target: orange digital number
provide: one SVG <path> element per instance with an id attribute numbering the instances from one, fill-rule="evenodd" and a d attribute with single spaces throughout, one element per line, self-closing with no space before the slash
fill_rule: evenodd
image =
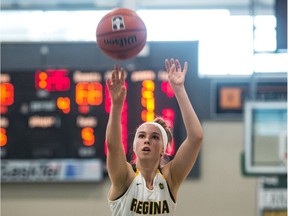
<path id="1" fill-rule="evenodd" d="M 147 108 L 141 112 L 141 119 L 145 122 L 149 121 L 153 121 L 155 116 L 154 109 L 155 111 L 155 100 L 154 95 L 155 85 L 154 81 L 150 80 L 144 80 L 142 83 L 141 99 L 141 103 L 144 108 Z"/>
<path id="2" fill-rule="evenodd" d="M 86 146 L 92 146 L 95 142 L 94 129 L 90 127 L 86 127 L 84 128 L 83 128 L 81 132 L 81 136 L 83 141 L 83 144 Z"/>
<path id="3" fill-rule="evenodd" d="M 102 86 L 100 83 L 96 82 L 91 83 L 81 82 L 76 85 L 76 99 L 75 97 L 76 102 L 79 106 L 83 106 L 92 105 L 97 106 L 101 104 L 102 104 L 103 98 Z"/>
<path id="4" fill-rule="evenodd" d="M 0 128 L 0 146 L 2 147 L 6 146 L 7 142 L 7 140 L 6 129 L 2 128 Z"/>
<path id="5" fill-rule="evenodd" d="M 1 106 L 9 106 L 13 104 L 14 102 L 14 88 L 13 84 L 9 83 L 2 83 L 0 84 L 1 88 L 1 93 L 0 91 L 1 99 Z"/>
<path id="6" fill-rule="evenodd" d="M 62 109 L 63 113 L 67 113 L 66 114 L 70 112 L 70 99 L 67 97 L 59 97 L 57 100 L 57 106 L 61 111 Z"/>

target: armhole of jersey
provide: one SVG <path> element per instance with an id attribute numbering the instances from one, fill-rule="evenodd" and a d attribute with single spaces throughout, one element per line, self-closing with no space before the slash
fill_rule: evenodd
<path id="1" fill-rule="evenodd" d="M 110 201 L 115 201 L 119 199 L 126 193 L 128 189 L 125 191 L 125 192 L 115 199 Z"/>
<path id="2" fill-rule="evenodd" d="M 137 172 L 136 164 L 131 164 L 132 168 L 135 173 Z"/>
<path id="3" fill-rule="evenodd" d="M 159 168 L 159 171 L 164 178 L 166 182 L 170 196 L 173 202 L 176 203 L 175 199 L 171 191 L 168 183 L 166 179 L 165 178 L 165 177 L 162 172 L 161 168 Z"/>
<path id="4" fill-rule="evenodd" d="M 110 201 L 115 201 L 119 199 L 126 193 L 129 188 L 131 186 L 132 182 L 131 182 L 130 186 L 123 192 L 123 194 L 122 194 L 118 197 L 115 199 Z M 135 176 L 134 179 L 138 173 L 136 166 L 136 164 L 131 164 L 132 167 L 134 172 L 135 172 Z M 170 194 L 170 189 L 169 192 Z"/>

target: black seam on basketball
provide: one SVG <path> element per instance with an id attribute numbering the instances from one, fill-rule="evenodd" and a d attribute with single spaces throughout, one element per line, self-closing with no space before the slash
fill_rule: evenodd
<path id="1" fill-rule="evenodd" d="M 127 16 L 134 17 L 143 22 L 144 21 L 140 19 L 142 18 L 136 13 L 134 14 L 128 13 L 130 12 L 125 13 L 122 12 L 118 14 L 116 13 L 110 14 L 110 13 L 104 16 L 102 19 L 103 20 L 113 17 L 117 16 L 121 16 L 125 15 Z"/>
<path id="2" fill-rule="evenodd" d="M 97 33 L 96 31 L 97 36 L 96 34 L 97 37 L 102 37 L 108 35 L 114 35 L 119 33 L 123 31 L 125 31 L 125 33 L 136 32 L 145 31 L 146 33 L 146 29 L 126 29 L 117 31 L 111 32 L 109 32 L 101 34 L 97 34 Z"/>

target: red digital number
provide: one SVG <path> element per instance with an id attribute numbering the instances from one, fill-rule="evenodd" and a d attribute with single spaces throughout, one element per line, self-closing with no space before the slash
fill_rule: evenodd
<path id="1" fill-rule="evenodd" d="M 168 81 L 165 81 L 161 83 L 161 90 L 170 98 L 174 97 L 174 92 L 171 86 Z"/>
<path id="2" fill-rule="evenodd" d="M 49 69 L 45 72 L 46 71 L 37 71 L 35 75 L 35 85 L 36 89 L 42 89 L 44 90 L 53 92 L 54 91 L 66 91 L 70 89 L 70 80 L 68 76 L 68 71 L 65 69 Z"/>

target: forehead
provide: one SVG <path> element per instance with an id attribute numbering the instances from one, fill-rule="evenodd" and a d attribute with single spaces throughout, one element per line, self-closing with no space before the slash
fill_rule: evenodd
<path id="1" fill-rule="evenodd" d="M 160 129 L 156 126 L 151 124 L 144 124 L 140 126 L 137 131 L 140 132 L 155 132 L 160 133 Z"/>

